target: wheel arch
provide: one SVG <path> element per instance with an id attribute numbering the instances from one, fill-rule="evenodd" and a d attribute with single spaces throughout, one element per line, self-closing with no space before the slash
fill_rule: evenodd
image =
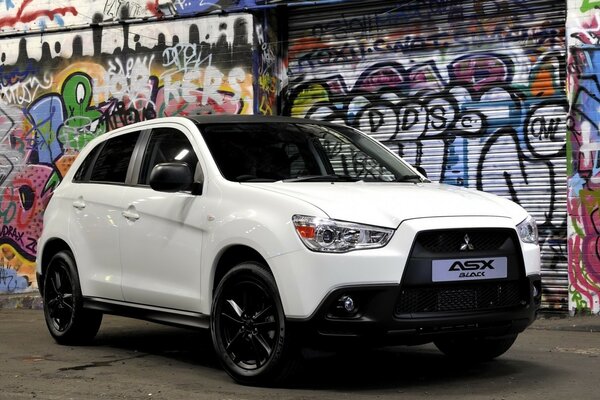
<path id="1" fill-rule="evenodd" d="M 214 293 L 221 279 L 232 269 L 241 262 L 258 262 L 264 265 L 267 271 L 273 276 L 273 273 L 265 258 L 256 250 L 246 245 L 232 245 L 224 250 L 218 258 L 218 260 L 214 269 L 210 295 L 211 301 Z"/>
<path id="2" fill-rule="evenodd" d="M 43 278 L 50 262 L 53 256 L 59 252 L 65 250 L 71 251 L 69 245 L 63 240 L 59 238 L 52 238 L 47 241 L 42 249 L 42 253 L 40 258 L 41 262 L 40 269 L 40 275 L 39 279 L 43 282 Z M 41 294 L 43 295 L 43 285 L 38 282 L 38 286 Z"/>

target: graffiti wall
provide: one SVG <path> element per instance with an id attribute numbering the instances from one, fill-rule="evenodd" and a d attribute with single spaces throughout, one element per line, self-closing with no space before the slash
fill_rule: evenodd
<path id="1" fill-rule="evenodd" d="M 28 35 L 0 40 L 0 292 L 31 290 L 35 285 L 35 270 L 36 242 L 41 230 L 44 209 L 56 187 L 83 146 L 93 138 L 115 128 L 135 122 L 162 116 L 185 116 L 218 113 L 252 114 L 254 109 L 253 68 L 253 17 L 248 14 L 234 15 L 185 20 L 104 27 L 75 31 Z M 7 7 L 7 3 L 0 0 L 0 7 Z"/>
<path id="2" fill-rule="evenodd" d="M 540 228 L 543 263 L 544 307 L 562 309 L 567 308 L 566 187 L 566 129 L 567 103 L 565 99 L 565 8 L 562 2 L 509 0 L 483 1 L 432 1 L 414 2 L 371 2 L 352 7 L 303 10 L 290 16 L 289 76 L 287 113 L 297 116 L 341 122 L 361 129 L 381 140 L 411 163 L 424 167 L 432 180 L 483 190 L 509 198 L 524 206 L 536 219 Z"/>
<path id="3" fill-rule="evenodd" d="M 584 0 L 569 0 L 568 6 L 567 34 L 569 47 L 568 62 L 568 79 L 567 88 L 570 107 L 568 129 L 568 204 L 569 223 L 568 236 L 569 258 L 569 308 L 574 312 L 589 310 L 595 313 L 600 313 L 600 179 L 599 157 L 600 145 L 599 117 L 600 105 L 600 86 L 597 75 L 600 71 L 600 2 Z"/>
<path id="4" fill-rule="evenodd" d="M 89 26 L 93 24 L 126 21 L 141 19 L 160 19 L 174 17 L 186 17 L 219 12 L 242 12 L 250 10 L 262 10 L 288 4 L 300 6 L 313 6 L 320 3 L 338 3 L 346 0 L 315 0 L 308 2 L 300 0 L 151 0 L 0 0 L 0 35 L 23 32 L 49 31 L 65 28 L 79 28 Z"/>

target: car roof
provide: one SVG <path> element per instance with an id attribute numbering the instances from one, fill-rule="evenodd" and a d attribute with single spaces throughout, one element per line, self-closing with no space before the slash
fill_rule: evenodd
<path id="1" fill-rule="evenodd" d="M 149 124 L 153 124 L 163 119 L 171 122 L 183 119 L 188 120 L 197 125 L 226 124 L 255 123 L 283 123 L 306 124 L 316 124 L 324 126 L 335 126 L 339 127 L 341 125 L 328 122 L 301 118 L 277 116 L 253 115 L 248 115 L 217 114 L 213 115 L 189 116 L 161 117 L 131 124 L 109 131 L 106 135 L 102 135 L 94 139 L 94 141 L 104 141 L 124 133 L 137 129 L 144 129 Z"/>
<path id="2" fill-rule="evenodd" d="M 257 123 L 294 123 L 298 124 L 299 123 L 303 124 L 307 123 L 314 124 L 330 125 L 330 123 L 314 120 L 300 118 L 277 116 L 253 115 L 231 115 L 222 114 L 218 115 L 213 115 L 191 116 L 185 117 L 199 124 L 212 124 Z"/>

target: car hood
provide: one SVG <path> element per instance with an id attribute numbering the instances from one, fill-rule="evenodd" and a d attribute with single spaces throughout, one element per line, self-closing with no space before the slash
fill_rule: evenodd
<path id="1" fill-rule="evenodd" d="M 331 218 L 385 227 L 395 228 L 405 220 L 420 218 L 464 216 L 495 216 L 513 218 L 515 225 L 527 217 L 526 211 L 515 203 L 497 196 L 471 189 L 435 183 L 381 183 L 359 182 L 277 182 L 275 183 L 245 183 L 251 186 L 301 199 L 319 208 Z"/>

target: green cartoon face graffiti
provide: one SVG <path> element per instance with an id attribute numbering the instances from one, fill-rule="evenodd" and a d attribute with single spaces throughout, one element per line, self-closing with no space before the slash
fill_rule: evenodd
<path id="1" fill-rule="evenodd" d="M 106 130 L 104 125 L 101 121 L 102 113 L 91 106 L 93 90 L 91 81 L 91 77 L 84 73 L 79 72 L 70 76 L 65 82 L 62 89 L 62 95 L 66 111 L 66 118 L 61 129 L 61 140 L 67 149 L 80 150 L 86 144 L 96 136 L 105 132 Z"/>

